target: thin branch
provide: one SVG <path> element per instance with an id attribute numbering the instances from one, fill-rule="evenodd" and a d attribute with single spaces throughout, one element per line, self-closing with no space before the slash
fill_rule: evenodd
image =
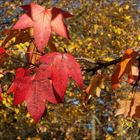
<path id="1" fill-rule="evenodd" d="M 98 124 L 107 135 L 108 133 L 106 129 L 105 129 L 100 121 L 96 116 L 96 115 L 91 116 L 95 119 Z"/>
<path id="2" fill-rule="evenodd" d="M 76 58 L 76 60 L 87 61 L 90 63 L 95 64 L 97 63 L 89 58 L 79 57 L 81 58 Z"/>
<path id="3" fill-rule="evenodd" d="M 94 116 L 96 115 L 94 115 L 92 118 L 92 122 L 91 120 L 92 126 L 92 139 L 95 140 L 96 140 L 96 121 Z"/>
<path id="4" fill-rule="evenodd" d="M 116 64 L 120 62 L 122 58 L 121 56 L 120 58 L 107 62 L 96 62 L 88 58 L 75 58 L 78 60 L 84 60 L 89 62 L 93 64 L 93 67 L 92 68 L 82 69 L 88 72 L 92 72 L 93 76 L 97 71 L 97 70 L 110 66 L 114 64 Z"/>

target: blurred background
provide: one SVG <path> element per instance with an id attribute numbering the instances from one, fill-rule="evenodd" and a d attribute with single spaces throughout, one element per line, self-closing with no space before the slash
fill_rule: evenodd
<path id="1" fill-rule="evenodd" d="M 84 86 L 82 90 L 77 87 L 74 81 L 70 80 L 65 96 L 65 100 L 62 104 L 54 105 L 50 103 L 46 103 L 46 110 L 38 124 L 35 124 L 30 116 L 27 112 L 26 107 L 24 105 L 13 106 L 13 95 L 6 92 L 8 89 L 14 76 L 14 72 L 9 73 L 6 75 L 0 74 L 0 82 L 3 88 L 3 99 L 0 105 L 0 140 L 68 140 L 90 140 L 94 139 L 101 140 L 140 140 L 140 122 L 134 118 L 126 118 L 122 115 L 116 116 L 115 113 L 118 107 L 118 99 L 124 98 L 128 99 L 129 95 L 125 92 L 132 88 L 123 83 L 123 87 L 118 89 L 117 92 L 122 94 L 118 97 L 111 88 L 110 81 L 103 81 L 98 88 L 87 96 L 86 90 L 93 76 L 92 73 L 83 70 Z M 74 16 L 65 21 L 68 26 L 68 28 L 71 40 L 67 40 L 55 34 L 52 34 L 52 39 L 54 44 L 60 52 L 64 52 L 64 48 L 68 52 L 75 56 L 75 57 L 82 66 L 82 69 L 91 68 L 95 65 L 84 59 L 89 58 L 92 62 L 101 61 L 99 62 L 106 61 L 107 62 L 119 58 L 126 48 L 133 48 L 139 52 L 140 46 L 140 30 L 139 26 L 140 20 L 140 0 L 33 0 L 32 1 L 47 8 L 58 7 L 70 12 Z M 31 0 L 25 0 L 21 1 L 13 0 L 0 0 L 0 43 L 2 43 L 9 34 L 5 32 L 13 26 L 23 12 L 20 6 L 24 4 L 29 4 Z M 20 66 L 24 66 L 21 60 L 26 59 L 25 53 L 30 42 L 25 33 L 25 41 L 23 37 L 16 36 L 12 36 L 7 43 L 8 48 L 14 50 L 12 55 L 13 57 L 1 66 L 0 70 L 7 69 L 11 69 L 11 71 Z M 113 66 L 100 70 L 110 76 L 113 69 Z M 21 42 L 15 40 L 14 38 L 23 39 Z M 18 62 L 13 61 L 18 58 Z M 46 52 L 50 50 L 46 48 Z M 2 62 L 2 56 L 0 56 L 1 60 Z"/>

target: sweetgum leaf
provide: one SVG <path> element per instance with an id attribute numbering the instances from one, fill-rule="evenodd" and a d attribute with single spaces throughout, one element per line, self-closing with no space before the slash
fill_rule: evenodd
<path id="1" fill-rule="evenodd" d="M 22 68 L 20 68 L 16 70 L 16 76 L 9 90 L 9 92 L 13 92 L 14 94 L 14 104 L 16 105 L 20 104 L 24 101 L 26 102 L 28 111 L 29 113 L 33 118 L 35 122 L 38 122 L 44 111 L 45 107 L 45 102 L 46 100 L 56 104 L 62 102 L 61 98 L 59 96 L 55 91 L 53 88 L 51 80 L 48 79 L 48 75 L 47 73 L 42 71 L 42 69 L 37 70 L 37 73 L 33 75 L 30 75 L 30 71 Z"/>
<path id="2" fill-rule="evenodd" d="M 131 71 L 131 68 L 134 63 L 136 63 L 137 59 L 136 58 L 138 55 L 138 53 L 131 49 L 127 49 L 124 54 L 120 63 L 117 65 L 115 70 L 112 76 L 111 82 L 112 80 L 112 86 L 113 88 L 117 88 L 120 80 L 125 73 L 129 75 Z"/>
<path id="3" fill-rule="evenodd" d="M 46 96 L 47 101 L 48 101 L 55 104 L 60 103 L 63 101 L 56 92 L 52 84 L 52 80 L 51 80 L 47 77 L 50 77 L 50 73 L 46 71 L 46 66 L 44 67 L 43 65 L 37 70 L 36 79 L 41 82 L 39 83 L 43 85 L 47 88 L 45 90 L 47 95 Z"/>
<path id="4" fill-rule="evenodd" d="M 116 116 L 124 114 L 123 115 L 126 117 L 132 117 L 138 119 L 140 119 L 140 92 L 138 91 L 134 93 L 131 93 L 132 98 L 128 100 L 124 99 L 126 100 L 120 100 L 119 103 L 119 107 L 116 112 Z"/>
<path id="5" fill-rule="evenodd" d="M 24 101 L 27 94 L 27 92 L 29 88 L 31 81 L 31 77 L 26 76 L 27 74 L 26 75 L 26 70 L 22 68 L 20 68 L 16 70 L 16 76 L 10 88 L 9 87 L 9 92 L 13 92 L 14 94 L 14 104 L 17 105 L 23 102 Z"/>
<path id="6" fill-rule="evenodd" d="M 104 75 L 99 74 L 97 74 L 93 76 L 92 81 L 86 89 L 86 93 L 89 94 L 94 94 L 96 92 L 96 88 L 100 86 L 104 77 L 102 76 Z"/>
<path id="7" fill-rule="evenodd" d="M 27 14 L 24 14 L 22 15 L 14 26 L 14 29 L 24 29 L 30 27 L 34 28 L 33 29 L 34 36 L 36 45 L 37 45 L 39 51 L 42 51 L 47 44 L 50 38 L 50 36 L 51 32 L 55 32 L 60 35 L 66 38 L 69 38 L 68 33 L 67 27 L 66 26 L 64 22 L 63 23 L 64 18 L 67 18 L 73 16 L 67 12 L 62 10 L 58 8 L 52 8 L 45 10 L 45 8 L 36 4 L 32 3 L 29 5 L 22 6 L 23 9 L 27 11 Z"/>
<path id="8" fill-rule="evenodd" d="M 46 92 L 46 91 L 50 92 L 49 91 L 46 84 L 47 83 L 46 81 L 44 86 L 40 80 L 41 79 L 37 80 L 35 75 L 31 76 L 28 74 L 30 73 L 25 70 L 26 69 L 20 68 L 16 70 L 16 76 L 9 90 L 9 91 L 14 93 L 14 104 L 16 105 L 22 103 L 24 100 L 27 104 L 27 107 L 28 111 L 35 121 L 36 122 L 38 122 L 39 119 L 43 113 L 45 108 Z"/>
<path id="9" fill-rule="evenodd" d="M 51 79 L 55 90 L 62 99 L 63 101 L 64 93 L 65 92 L 68 82 L 68 78 L 70 77 L 75 80 L 78 86 L 81 87 L 82 87 L 83 83 L 81 70 L 80 65 L 81 64 L 78 64 L 72 55 L 65 53 L 62 54 L 57 52 L 53 52 L 45 55 L 40 58 L 40 61 L 43 63 L 43 69 L 50 74 L 47 75 L 49 76 L 47 77 Z M 42 66 L 40 67 L 41 69 L 42 67 Z"/>
<path id="10" fill-rule="evenodd" d="M 53 89 L 52 82 L 46 77 L 48 77 L 46 73 L 47 72 L 41 71 L 43 70 L 38 70 L 38 71 L 34 77 L 33 78 L 28 91 L 27 90 L 28 95 L 27 93 L 25 100 L 27 104 L 27 107 L 28 111 L 35 121 L 36 122 L 38 122 L 43 113 L 45 109 L 45 102 L 46 100 L 50 102 L 55 103 L 55 104 L 58 103 L 62 102 L 61 98 L 57 94 Z"/>
<path id="11" fill-rule="evenodd" d="M 34 81 L 33 79 L 32 82 L 29 88 L 28 93 L 25 100 L 27 104 L 27 107 L 28 111 L 35 121 L 35 122 L 39 122 L 38 121 L 42 115 L 45 109 L 45 103 L 47 95 L 48 94 L 52 94 L 49 92 L 52 92 L 51 85 L 49 85 L 49 81 L 45 80 L 46 81 L 41 81 L 35 78 L 34 77 Z"/>
<path id="12" fill-rule="evenodd" d="M 37 73 L 33 74 L 29 71 L 31 70 L 20 68 L 16 70 L 16 76 L 9 90 L 9 91 L 14 93 L 14 104 L 16 105 L 21 103 L 24 101 L 26 102 L 28 111 L 29 113 L 33 118 L 35 122 L 38 122 L 43 113 L 45 109 L 45 104 L 46 100 L 52 103 L 56 104 L 62 102 L 64 99 L 64 93 L 66 89 L 68 82 L 68 78 L 70 77 L 75 80 L 79 87 L 82 87 L 83 83 L 81 70 L 80 68 L 80 64 L 78 64 L 74 58 L 74 57 L 69 54 L 65 53 L 61 54 L 62 53 L 52 52 L 54 53 L 49 53 L 41 57 L 40 60 L 41 63 L 39 67 L 33 70 Z"/>

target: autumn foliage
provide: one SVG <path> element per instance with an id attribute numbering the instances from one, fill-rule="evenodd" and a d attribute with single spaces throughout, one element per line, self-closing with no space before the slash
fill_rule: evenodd
<path id="1" fill-rule="evenodd" d="M 82 75 L 80 64 L 77 63 L 73 56 L 69 55 L 71 54 L 54 52 L 53 53 L 49 53 L 41 56 L 36 63 L 37 67 L 30 69 L 30 66 L 28 69 L 20 68 L 17 69 L 15 78 L 8 92 L 14 92 L 14 104 L 17 105 L 25 101 L 27 104 L 27 108 L 31 116 L 34 118 L 35 122 L 38 122 L 43 113 L 45 109 L 45 104 L 46 100 L 53 103 L 59 103 L 63 102 L 64 98 L 64 94 L 68 83 L 68 78 L 70 77 L 76 81 L 79 87 L 82 87 L 83 84 Z M 72 16 L 68 13 L 58 8 L 54 8 L 46 10 L 42 7 L 38 5 L 32 3 L 26 6 L 22 6 L 23 10 L 27 10 L 27 14 L 23 14 L 13 27 L 15 29 L 23 29 L 31 27 L 33 28 L 33 34 L 37 48 L 36 52 L 34 51 L 35 54 L 37 51 L 42 51 L 47 44 L 50 38 L 51 31 L 55 32 L 64 37 L 69 39 L 67 28 L 63 22 L 63 18 L 66 18 Z M 1 48 L 1 54 L 5 53 L 5 49 Z M 33 52 L 28 52 L 31 56 Z M 57 24 L 60 24 L 58 29 Z"/>
<path id="2" fill-rule="evenodd" d="M 129 4 L 125 4 L 121 6 L 114 2 L 110 7 L 109 2 L 94 2 L 85 3 L 80 1 L 85 7 L 83 7 L 78 11 L 74 10 L 73 14 L 61 8 L 51 7 L 46 8 L 46 7 L 32 2 L 28 5 L 22 5 L 21 8 L 23 10 L 22 14 L 18 17 L 10 29 L 6 29 L 1 32 L 3 39 L 0 43 L 0 64 L 2 71 L 0 68 L 0 75 L 2 73 L 0 91 L 0 102 L 3 103 L 8 96 L 12 97 L 12 101 L 13 105 L 18 106 L 22 105 L 26 107 L 28 112 L 37 125 L 41 118 L 48 113 L 51 116 L 46 110 L 51 110 L 49 104 L 56 106 L 60 105 L 70 100 L 74 100 L 78 98 L 78 109 L 77 113 L 74 106 L 70 111 L 78 118 L 78 114 L 85 116 L 85 121 L 89 110 L 92 111 L 95 121 L 102 127 L 102 131 L 107 135 L 115 133 L 107 129 L 107 132 L 97 118 L 107 117 L 109 121 L 112 117 L 108 117 L 107 107 L 113 109 L 112 114 L 116 117 L 122 115 L 126 118 L 140 119 L 140 102 L 139 89 L 138 89 L 140 77 L 140 57 L 138 45 L 140 39 L 136 29 L 134 30 L 131 24 L 134 20 L 128 15 Z M 10 80 L 5 84 L 5 79 L 6 75 Z M 70 90 L 73 88 L 79 95 Z M 67 115 L 67 108 L 65 112 L 64 115 Z M 126 87 L 128 87 L 124 91 L 121 90 Z M 66 101 L 67 96 L 71 97 Z M 108 13 L 109 9 L 113 12 Z M 104 136 L 99 138 L 105 139 Z M 134 31 L 132 35 L 130 34 Z"/>

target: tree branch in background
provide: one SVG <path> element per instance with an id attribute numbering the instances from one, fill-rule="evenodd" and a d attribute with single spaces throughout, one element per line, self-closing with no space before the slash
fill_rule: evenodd
<path id="1" fill-rule="evenodd" d="M 83 70 L 87 71 L 88 72 L 92 72 L 92 75 L 94 75 L 97 71 L 98 70 L 112 65 L 115 64 L 119 63 L 121 61 L 122 57 L 119 58 L 108 62 L 96 62 L 88 58 L 82 58 L 84 57 L 80 58 L 76 58 L 77 60 L 84 61 L 88 61 L 88 62 L 93 64 L 93 67 L 92 68 L 82 69 Z"/>

